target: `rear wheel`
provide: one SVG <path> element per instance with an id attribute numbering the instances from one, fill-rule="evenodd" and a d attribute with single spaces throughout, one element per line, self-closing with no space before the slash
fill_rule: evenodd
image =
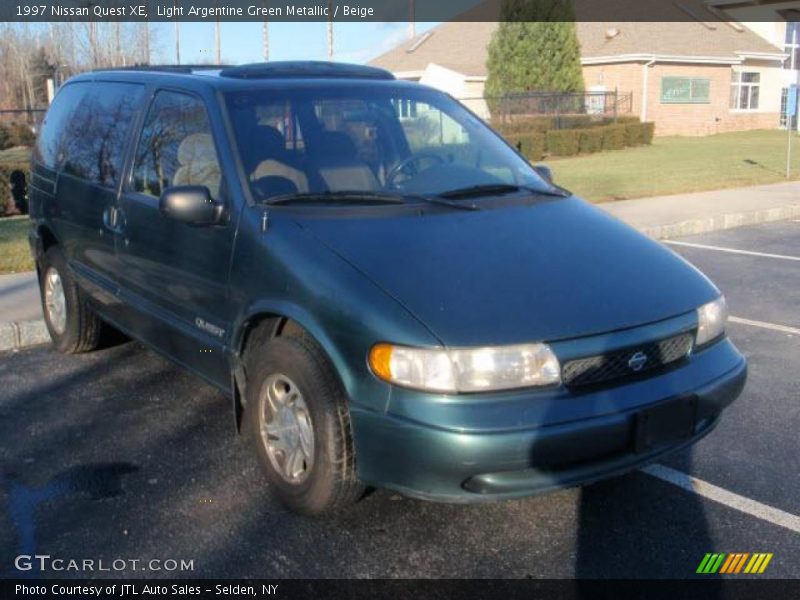
<path id="1" fill-rule="evenodd" d="M 246 426 L 269 480 L 279 499 L 291 509 L 302 514 L 315 515 L 330 512 L 353 503 L 362 495 L 364 488 L 357 478 L 348 410 L 345 395 L 328 359 L 314 341 L 307 337 L 279 337 L 249 350 L 246 364 L 247 378 L 245 418 Z"/>
<path id="2" fill-rule="evenodd" d="M 40 273 L 40 290 L 43 313 L 45 322 L 56 349 L 65 353 L 78 353 L 88 351 L 97 347 L 102 329 L 102 322 L 89 305 L 84 294 L 78 287 L 68 270 L 65 258 L 59 247 L 55 246 L 47 250 L 42 261 Z"/>

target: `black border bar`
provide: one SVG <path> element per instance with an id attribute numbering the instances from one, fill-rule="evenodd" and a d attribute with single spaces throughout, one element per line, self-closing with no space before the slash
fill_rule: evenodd
<path id="1" fill-rule="evenodd" d="M 94 598 L 126 598 L 137 599 L 162 598 L 206 600 L 212 598 L 236 598 L 279 599 L 310 598 L 368 600 L 382 598 L 423 600 L 453 598 L 473 598 L 477 600 L 534 600 L 540 598 L 555 598 L 567 600 L 602 599 L 618 599 L 676 600 L 692 598 L 735 600 L 761 598 L 800 598 L 800 580 L 780 580 L 753 578 L 721 579 L 711 576 L 707 579 L 681 580 L 543 580 L 531 579 L 509 580 L 486 579 L 470 580 L 290 580 L 283 579 L 263 580 L 235 580 L 101 579 L 89 580 L 67 579 L 24 579 L 0 580 L 0 597 L 4 600 L 28 598 L 56 598 L 75 600 Z"/>
<path id="2" fill-rule="evenodd" d="M 167 22 L 172 21 L 191 22 L 249 22 L 319 22 L 324 21 L 377 22 L 506 21 L 546 21 L 563 19 L 564 11 L 553 9 L 557 3 L 569 3 L 576 21 L 622 22 L 649 21 L 693 21 L 714 24 L 736 19 L 734 9 L 748 6 L 748 0 L 715 0 L 713 7 L 708 0 L 518 0 L 514 11 L 503 10 L 503 0 L 1 0 L 0 5 L 0 21 L 9 22 Z M 784 14 L 767 2 L 758 4 L 763 10 L 748 13 L 748 20 L 776 21 L 784 18 L 795 20 L 793 16 Z"/>

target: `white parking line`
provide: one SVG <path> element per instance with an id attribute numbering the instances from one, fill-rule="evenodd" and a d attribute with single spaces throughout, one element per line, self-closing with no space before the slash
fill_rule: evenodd
<path id="1" fill-rule="evenodd" d="M 670 240 L 662 240 L 663 243 L 673 245 L 711 250 L 730 253 L 778 259 L 794 261 L 800 262 L 800 257 L 776 254 L 765 253 L 738 249 L 708 245 L 685 242 Z"/>
<path id="2" fill-rule="evenodd" d="M 728 319 L 730 322 L 752 326 L 785 333 L 797 335 L 800 335 L 800 328 L 796 328 L 772 323 L 742 318 L 734 316 L 730 316 Z"/>
<path id="3" fill-rule="evenodd" d="M 699 495 L 734 509 L 770 523 L 790 530 L 796 533 L 800 533 L 800 517 L 729 491 L 681 472 L 659 464 L 653 464 L 640 469 L 642 472 L 666 482 L 673 484 L 685 490 Z"/>

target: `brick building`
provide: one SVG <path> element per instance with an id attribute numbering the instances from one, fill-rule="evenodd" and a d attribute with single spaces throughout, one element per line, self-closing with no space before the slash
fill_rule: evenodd
<path id="1" fill-rule="evenodd" d="M 687 13 L 676 14 L 676 21 L 650 22 L 616 22 L 580 21 L 576 24 L 581 50 L 584 80 L 587 91 L 616 91 L 632 94 L 632 112 L 647 120 L 656 122 L 656 134 L 702 135 L 735 130 L 777 128 L 781 125 L 781 105 L 787 82 L 787 53 L 772 40 L 755 32 L 746 24 L 721 19 L 701 1 L 668 3 L 675 10 L 708 18 L 687 20 Z M 487 45 L 498 23 L 481 21 L 444 23 L 374 59 L 370 63 L 390 70 L 400 78 L 415 80 L 448 91 L 484 117 L 488 116 L 488 109 L 482 99 L 486 74 Z M 787 26 L 784 22 L 770 24 L 778 39 Z M 581 18 L 580 10 L 576 8 L 577 19 Z"/>

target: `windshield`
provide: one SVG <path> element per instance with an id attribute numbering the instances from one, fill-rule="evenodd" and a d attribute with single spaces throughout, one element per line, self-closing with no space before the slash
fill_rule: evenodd
<path id="1" fill-rule="evenodd" d="M 232 92 L 225 95 L 240 155 L 254 199 L 259 202 L 297 194 L 329 195 L 341 201 L 342 193 L 423 195 L 428 196 L 479 186 L 517 186 L 545 191 L 550 188 L 523 158 L 501 140 L 481 121 L 446 94 L 420 87 L 402 86 L 377 86 L 373 84 L 287 90 L 265 89 Z"/>

